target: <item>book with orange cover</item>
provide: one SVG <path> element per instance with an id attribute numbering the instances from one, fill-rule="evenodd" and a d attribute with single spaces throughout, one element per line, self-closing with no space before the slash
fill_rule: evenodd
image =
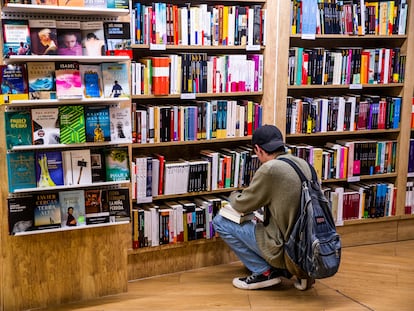
<path id="1" fill-rule="evenodd" d="M 170 60 L 169 57 L 164 57 L 161 56 L 157 57 L 152 57 L 152 89 L 154 95 L 165 95 L 169 94 L 169 64 Z"/>

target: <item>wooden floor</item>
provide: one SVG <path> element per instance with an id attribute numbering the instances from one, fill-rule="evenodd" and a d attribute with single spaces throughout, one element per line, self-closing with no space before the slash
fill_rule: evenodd
<path id="1" fill-rule="evenodd" d="M 402 311 L 414 310 L 414 240 L 409 241 L 354 247 L 350 247 L 343 249 L 340 271 L 333 278 L 318 280 L 311 290 L 304 292 L 297 291 L 292 285 L 292 281 L 285 280 L 281 284 L 265 290 L 247 291 L 234 288 L 231 283 L 233 277 L 245 275 L 246 271 L 239 262 L 168 275 L 130 282 L 128 288 L 128 293 L 107 297 L 97 300 L 44 309 L 56 311 L 71 310 L 94 311 L 171 310 L 248 310 L 270 311 L 279 310 L 341 310 L 346 311 L 373 310 Z"/>

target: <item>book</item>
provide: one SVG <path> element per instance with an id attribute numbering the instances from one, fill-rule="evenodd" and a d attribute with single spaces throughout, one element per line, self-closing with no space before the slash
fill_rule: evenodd
<path id="1" fill-rule="evenodd" d="M 82 47 L 81 42 L 81 30 L 80 21 L 72 20 L 58 20 L 56 22 L 58 47 L 57 52 L 58 55 L 79 56 L 83 55 Z M 65 0 L 68 1 L 74 1 L 72 0 Z"/>
<path id="2" fill-rule="evenodd" d="M 83 56 L 101 56 L 106 54 L 105 41 L 103 23 L 102 21 L 85 21 L 80 23 L 81 35 L 81 40 L 83 52 Z M 98 0 L 102 2 L 105 2 L 105 0 Z M 95 2 L 99 1 L 93 0 Z M 92 2 L 91 0 L 87 2 Z M 97 6 L 99 7 L 99 3 Z M 106 9 L 106 2 L 105 7 Z"/>
<path id="3" fill-rule="evenodd" d="M 92 183 L 91 157 L 90 150 L 88 149 L 80 149 L 78 150 L 68 150 L 62 151 L 62 156 L 63 160 L 65 185 L 87 185 Z"/>
<path id="4" fill-rule="evenodd" d="M 107 0 L 107 8 L 122 9 L 129 9 L 129 4 L 128 0 Z"/>
<path id="5" fill-rule="evenodd" d="M 32 128 L 31 113 L 29 109 L 5 111 L 5 121 L 6 143 L 6 148 L 10 150 L 15 146 L 28 145 L 32 145 Z"/>
<path id="6" fill-rule="evenodd" d="M 91 167 L 92 183 L 103 182 L 107 181 L 106 180 L 106 174 L 105 167 L 104 154 L 102 149 L 96 148 L 92 148 L 90 149 L 91 161 Z"/>
<path id="7" fill-rule="evenodd" d="M 60 106 L 59 109 L 60 133 L 60 142 L 63 144 L 82 143 L 86 142 L 85 124 L 84 111 L 84 107 L 75 105 L 70 105 L 66 106 Z"/>
<path id="8" fill-rule="evenodd" d="M 35 155 L 33 151 L 23 151 L 21 152 L 15 152 L 7 153 L 6 158 L 7 163 L 8 179 L 8 186 L 9 192 L 13 193 L 16 189 L 22 189 L 35 188 L 36 186 Z"/>
<path id="9" fill-rule="evenodd" d="M 102 203 L 102 190 L 98 189 L 84 189 L 85 200 L 85 204 L 86 224 L 88 225 L 104 223 L 109 223 L 109 211 L 108 206 Z"/>
<path id="10" fill-rule="evenodd" d="M 30 45 L 31 45 L 29 25 L 27 20 L 9 19 L 2 19 L 3 43 L 3 58 L 7 58 L 13 55 L 31 55 L 31 50 Z"/>
<path id="11" fill-rule="evenodd" d="M 120 188 L 116 189 L 110 189 L 104 190 L 106 198 L 109 208 L 110 222 L 130 221 L 130 210 L 129 189 L 127 188 Z"/>
<path id="12" fill-rule="evenodd" d="M 222 216 L 236 223 L 241 223 L 252 220 L 254 217 L 254 213 L 250 213 L 244 214 L 237 211 L 229 204 L 225 204 L 219 209 L 218 213 Z"/>
<path id="13" fill-rule="evenodd" d="M 79 63 L 76 61 L 56 61 L 55 64 L 56 90 L 57 99 L 80 99 L 83 97 L 82 86 L 82 81 L 79 68 Z"/>
<path id="14" fill-rule="evenodd" d="M 34 194 L 34 227 L 38 230 L 46 229 L 61 228 L 61 212 L 59 200 L 59 196 L 58 192 L 50 192 L 46 193 L 38 193 Z"/>
<path id="15" fill-rule="evenodd" d="M 21 64 L 9 64 L 7 65 L 0 65 L 0 87 L 1 85 L 0 94 L 0 104 L 9 104 L 16 100 L 28 100 L 28 86 L 26 69 L 25 65 Z"/>
<path id="16" fill-rule="evenodd" d="M 79 67 L 81 77 L 81 81 L 83 92 L 83 96 L 86 98 L 99 98 L 103 96 L 102 77 L 101 65 L 91 64 L 80 64 Z"/>
<path id="17" fill-rule="evenodd" d="M 56 99 L 56 91 L 55 68 L 55 62 L 26 62 L 29 97 L 30 100 L 43 99 Z"/>
<path id="18" fill-rule="evenodd" d="M 130 178 L 129 159 L 128 152 L 128 148 L 124 147 L 111 147 L 106 149 L 105 150 L 105 159 L 106 177 L 106 181 L 128 181 Z"/>
<path id="19" fill-rule="evenodd" d="M 38 5 L 44 5 L 57 6 L 58 4 L 58 0 L 28 0 L 26 0 L 32 2 L 31 3 L 31 4 Z M 23 0 L 25 1 L 27 1 L 25 0 Z"/>
<path id="20" fill-rule="evenodd" d="M 109 106 L 110 123 L 111 141 L 122 142 L 132 142 L 131 108 L 127 107 Z"/>
<path id="21" fill-rule="evenodd" d="M 110 141 L 111 139 L 110 121 L 109 108 L 108 106 L 85 106 L 85 124 L 86 138 L 86 142 L 97 142 Z"/>
<path id="22" fill-rule="evenodd" d="M 106 51 L 106 55 L 123 56 L 129 56 L 132 60 L 131 37 L 130 26 L 130 22 L 112 21 L 107 21 L 103 23 Z"/>
<path id="23" fill-rule="evenodd" d="M 14 235 L 23 232 L 30 231 L 34 230 L 34 210 L 33 195 L 26 195 L 20 197 L 8 198 L 8 216 L 9 234 Z"/>
<path id="24" fill-rule="evenodd" d="M 85 206 L 85 199 L 84 190 L 73 190 L 69 191 L 59 191 L 59 201 L 61 209 L 61 227 L 71 227 L 82 226 L 86 225 Z"/>
<path id="25" fill-rule="evenodd" d="M 104 97 L 107 98 L 130 97 L 129 77 L 127 65 L 126 63 L 102 63 L 101 66 L 102 67 L 103 83 Z"/>
<path id="26" fill-rule="evenodd" d="M 37 187 L 42 188 L 54 187 L 55 186 L 64 185 L 64 176 L 62 156 L 62 151 L 41 151 L 37 150 L 35 155 L 36 177 L 36 181 Z"/>
<path id="27" fill-rule="evenodd" d="M 57 40 L 56 21 L 52 19 L 29 19 L 29 23 L 31 46 L 31 53 L 34 55 L 57 55 Z"/>
<path id="28" fill-rule="evenodd" d="M 36 145 L 42 145 L 59 144 L 60 142 L 59 112 L 59 108 L 38 108 L 34 109 L 31 109 L 32 122 L 33 144 Z"/>
<path id="29" fill-rule="evenodd" d="M 84 5 L 84 0 L 57 0 L 59 6 L 63 6 L 68 7 L 66 6 L 75 7 L 83 7 Z"/>
<path id="30" fill-rule="evenodd" d="M 107 7 L 107 0 L 84 0 L 84 7 L 93 7 L 95 9 L 102 9 L 100 8 L 106 9 Z"/>

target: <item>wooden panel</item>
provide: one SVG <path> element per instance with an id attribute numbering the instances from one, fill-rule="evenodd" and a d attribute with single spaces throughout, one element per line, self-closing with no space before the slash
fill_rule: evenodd
<path id="1" fill-rule="evenodd" d="M 414 239 L 414 218 L 410 217 L 411 218 L 403 218 L 399 221 L 398 226 L 397 236 L 399 241 L 405 240 Z"/>

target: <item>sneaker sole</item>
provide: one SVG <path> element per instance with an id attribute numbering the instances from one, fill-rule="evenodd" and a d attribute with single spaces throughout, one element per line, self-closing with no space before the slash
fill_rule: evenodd
<path id="1" fill-rule="evenodd" d="M 239 278 L 234 278 L 233 281 L 233 286 L 240 289 L 251 290 L 264 288 L 276 285 L 282 282 L 280 278 L 273 278 L 273 279 L 257 283 L 247 284 L 244 282 L 239 280 Z"/>
<path id="2" fill-rule="evenodd" d="M 294 282 L 294 287 L 299 290 L 301 291 L 305 291 L 311 288 L 315 282 L 315 280 L 313 279 L 301 279 L 299 280 Z"/>

